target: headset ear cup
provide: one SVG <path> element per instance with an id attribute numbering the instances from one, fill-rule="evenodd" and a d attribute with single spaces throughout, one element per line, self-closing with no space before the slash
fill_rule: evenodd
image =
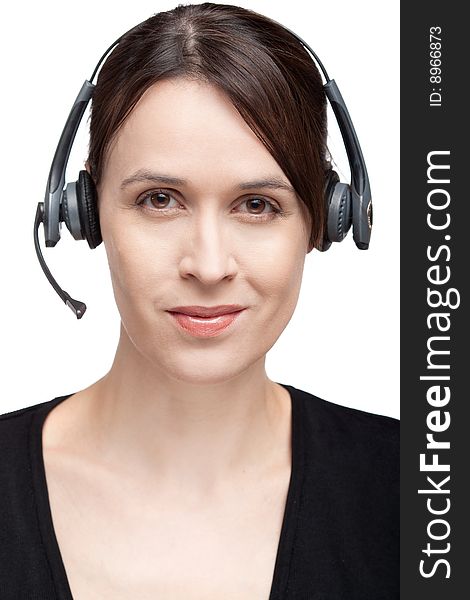
<path id="1" fill-rule="evenodd" d="M 92 178 L 86 169 L 79 172 L 79 178 L 76 185 L 78 206 L 81 224 L 83 233 L 91 249 L 96 248 L 102 241 L 97 203 L 97 194 L 96 187 Z"/>
<path id="2" fill-rule="evenodd" d="M 326 172 L 324 187 L 325 215 L 325 221 L 323 235 L 323 240 L 321 244 L 318 249 L 322 252 L 328 250 L 332 242 L 329 238 L 328 225 L 329 220 L 330 206 L 334 188 L 337 182 L 339 182 L 339 176 L 332 168 Z"/>
<path id="3" fill-rule="evenodd" d="M 74 238 L 77 240 L 83 239 L 80 223 L 80 218 L 78 212 L 76 193 L 76 182 L 72 183 L 68 183 L 64 191 L 62 201 L 59 210 L 59 221 L 65 222 L 67 228 Z"/>
<path id="4" fill-rule="evenodd" d="M 332 193 L 329 205 L 327 226 L 328 234 L 328 239 L 332 242 L 341 242 L 345 237 L 351 226 L 352 221 L 351 198 L 351 194 L 349 185 L 338 181 L 335 185 Z"/>

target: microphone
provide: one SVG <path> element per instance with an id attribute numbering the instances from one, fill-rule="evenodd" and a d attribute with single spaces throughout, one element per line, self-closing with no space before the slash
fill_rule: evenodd
<path id="1" fill-rule="evenodd" d="M 45 275 L 50 283 L 62 300 L 74 313 L 78 319 L 82 318 L 87 308 L 85 303 L 74 299 L 60 287 L 52 275 L 46 264 L 40 248 L 38 234 L 39 225 L 44 222 L 44 203 L 39 201 L 37 208 L 34 224 L 34 231 L 33 231 L 36 253 L 41 266 Z"/>

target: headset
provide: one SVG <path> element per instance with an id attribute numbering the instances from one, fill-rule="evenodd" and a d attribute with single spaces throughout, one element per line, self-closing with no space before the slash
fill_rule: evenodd
<path id="1" fill-rule="evenodd" d="M 135 26 L 114 42 L 101 57 L 89 80 L 85 80 L 71 109 L 57 146 L 51 166 L 47 183 L 44 202 L 38 202 L 34 225 L 34 238 L 36 253 L 45 275 L 61 299 L 74 313 L 79 320 L 88 308 L 83 302 L 74 299 L 58 285 L 49 270 L 42 255 L 38 238 L 39 224 L 43 222 L 46 247 L 54 247 L 60 239 L 60 229 L 63 221 L 75 240 L 87 240 L 90 249 L 96 248 L 102 241 L 97 204 L 97 193 L 93 179 L 86 170 L 81 170 L 77 181 L 65 184 L 65 174 L 70 153 L 79 125 L 89 101 L 92 97 L 95 86 L 92 82 L 100 66 L 111 50 L 131 31 Z M 318 64 L 326 80 L 323 88 L 336 117 L 346 150 L 351 174 L 350 184 L 340 182 L 338 174 L 332 168 L 327 173 L 324 186 L 324 195 L 327 212 L 324 241 L 320 251 L 326 251 L 333 242 L 342 242 L 352 224 L 354 241 L 358 249 L 365 250 L 369 247 L 372 224 L 372 204 L 369 180 L 366 167 L 357 136 L 345 103 L 335 81 L 330 79 L 323 65 L 311 47 L 298 35 L 286 27 L 277 23 L 293 35 L 307 49 Z"/>

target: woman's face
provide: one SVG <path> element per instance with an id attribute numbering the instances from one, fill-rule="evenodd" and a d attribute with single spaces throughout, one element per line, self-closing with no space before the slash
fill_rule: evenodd
<path id="1" fill-rule="evenodd" d="M 158 373 L 176 380 L 197 383 L 222 382 L 237 375 L 264 357 L 288 324 L 298 300 L 309 235 L 306 213 L 294 192 L 286 188 L 263 185 L 261 180 L 273 180 L 286 186 L 290 183 L 276 162 L 239 114 L 225 94 L 211 85 L 184 79 L 159 81 L 146 91 L 125 122 L 110 148 L 98 191 L 101 232 L 107 254 L 115 297 L 125 331 L 138 352 L 147 358 Z M 239 304 L 245 308 L 230 326 L 216 335 L 205 337 L 188 333 L 168 311 L 175 307 L 192 305 L 213 306 L 223 304 Z"/>

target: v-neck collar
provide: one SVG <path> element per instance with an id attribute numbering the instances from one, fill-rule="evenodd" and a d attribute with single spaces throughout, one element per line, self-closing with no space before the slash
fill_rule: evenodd
<path id="1" fill-rule="evenodd" d="M 288 391 L 291 399 L 291 473 L 276 556 L 270 592 L 268 600 L 285 600 L 288 587 L 290 565 L 295 543 L 304 477 L 305 461 L 303 424 L 302 413 L 303 405 L 296 388 L 286 384 L 278 383 Z M 57 600 L 73 600 L 72 594 L 54 528 L 47 484 L 42 439 L 43 425 L 48 414 L 54 407 L 74 394 L 67 394 L 44 403 L 33 415 L 29 443 L 32 480 L 39 527 L 44 549 L 57 595 Z"/>

